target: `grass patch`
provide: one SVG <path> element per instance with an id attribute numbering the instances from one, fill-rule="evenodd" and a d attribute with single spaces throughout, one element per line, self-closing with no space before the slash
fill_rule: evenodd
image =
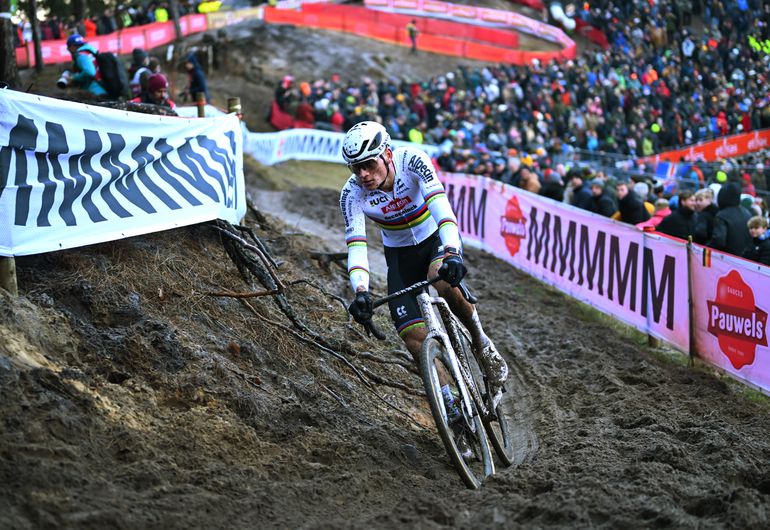
<path id="1" fill-rule="evenodd" d="M 298 187 L 313 188 L 326 188 L 339 191 L 350 176 L 350 172 L 344 164 L 312 161 L 289 161 L 271 166 L 264 165 L 248 155 L 244 155 L 244 171 L 247 184 L 261 188 L 276 191 L 287 191 Z"/>

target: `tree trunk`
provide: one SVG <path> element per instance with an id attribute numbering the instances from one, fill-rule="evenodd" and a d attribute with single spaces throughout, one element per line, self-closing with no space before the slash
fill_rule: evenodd
<path id="1" fill-rule="evenodd" d="M 18 88 L 20 82 L 19 78 L 15 52 L 14 31 L 13 25 L 10 19 L 10 0 L 0 0 L 0 82 L 6 83 L 12 88 Z"/>
<path id="2" fill-rule="evenodd" d="M 75 21 L 78 22 L 82 21 L 85 17 L 86 8 L 85 4 L 85 0 L 72 0 L 72 12 L 75 18 Z"/>
<path id="3" fill-rule="evenodd" d="M 37 15 L 37 0 L 29 0 L 28 9 L 28 14 L 31 24 L 33 35 L 35 62 L 35 70 L 38 72 L 42 72 L 43 68 L 43 58 L 42 54 L 40 24 Z"/>
<path id="4" fill-rule="evenodd" d="M 175 33 L 176 37 L 176 42 L 181 41 L 183 37 L 181 28 L 179 20 L 179 10 L 177 0 L 170 0 L 169 4 L 169 8 L 172 20 L 174 24 Z"/>

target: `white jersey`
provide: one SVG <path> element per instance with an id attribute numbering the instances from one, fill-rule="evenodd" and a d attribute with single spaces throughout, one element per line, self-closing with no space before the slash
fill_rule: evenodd
<path id="1" fill-rule="evenodd" d="M 390 247 L 404 247 L 421 243 L 438 229 L 442 245 L 460 250 L 461 244 L 456 217 L 446 196 L 444 188 L 439 180 L 429 156 L 421 148 L 403 147 L 393 151 L 393 162 L 395 170 L 393 189 L 390 193 L 378 189 L 369 191 L 359 184 L 355 175 L 351 176 L 341 191 L 340 206 L 344 217 L 348 250 L 348 272 L 353 290 L 361 286 L 368 288 L 369 278 L 365 219 L 370 218 L 381 230 L 384 245 Z"/>

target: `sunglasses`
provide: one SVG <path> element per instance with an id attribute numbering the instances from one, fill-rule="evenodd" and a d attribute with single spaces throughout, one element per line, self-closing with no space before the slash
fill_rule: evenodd
<path id="1" fill-rule="evenodd" d="M 357 175 L 365 170 L 369 172 L 373 171 L 377 168 L 378 162 L 378 158 L 374 158 L 368 160 L 357 163 L 352 164 L 348 164 L 348 167 L 351 172 Z"/>

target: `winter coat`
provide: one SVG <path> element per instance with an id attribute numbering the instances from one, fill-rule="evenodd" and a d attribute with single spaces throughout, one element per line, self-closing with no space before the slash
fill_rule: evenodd
<path id="1" fill-rule="evenodd" d="M 643 202 L 636 194 L 633 190 L 629 190 L 625 197 L 618 200 L 618 210 L 620 214 L 620 219 L 622 222 L 635 225 L 648 220 L 650 216 Z"/>
<path id="2" fill-rule="evenodd" d="M 682 239 L 687 240 L 689 236 L 693 234 L 696 226 L 696 212 L 688 208 L 680 207 L 663 219 L 657 227 L 658 232 Z"/>
<path id="3" fill-rule="evenodd" d="M 753 238 L 751 244 L 744 249 L 743 256 L 744 258 L 766 265 L 770 266 L 770 232 L 766 232 L 764 238 Z"/>
<path id="4" fill-rule="evenodd" d="M 108 94 L 98 80 L 100 78 L 96 61 L 97 49 L 93 44 L 85 43 L 78 48 L 74 58 L 73 68 L 75 72 L 72 78 L 76 87 L 86 90 L 97 96 Z"/>
<path id="5" fill-rule="evenodd" d="M 557 182 L 551 181 L 547 181 L 542 187 L 539 193 L 542 196 L 547 197 L 559 202 L 562 200 L 564 193 L 564 186 Z"/>
<path id="6" fill-rule="evenodd" d="M 617 209 L 613 200 L 604 190 L 600 195 L 592 197 L 592 204 L 591 211 L 605 217 L 611 217 L 615 213 Z"/>
<path id="7" fill-rule="evenodd" d="M 709 247 L 735 255 L 740 256 L 752 241 L 747 224 L 752 215 L 740 205 L 740 189 L 736 183 L 728 183 L 720 189 L 717 200 L 720 209 L 715 218 L 712 239 L 707 243 Z"/>
<path id="8" fill-rule="evenodd" d="M 720 209 L 713 203 L 708 206 L 698 213 L 695 230 L 693 237 L 694 243 L 705 244 L 713 237 L 713 228 L 716 215 Z"/>
<path id="9" fill-rule="evenodd" d="M 582 209 L 592 211 L 593 203 L 593 197 L 590 188 L 585 183 L 580 186 L 573 189 L 572 201 L 572 205 Z"/>
<path id="10" fill-rule="evenodd" d="M 191 63 L 194 67 L 188 71 L 189 82 L 186 91 L 191 97 L 193 101 L 197 101 L 197 93 L 205 93 L 206 102 L 210 101 L 205 75 L 203 69 L 194 53 L 191 53 L 186 59 L 186 61 Z"/>

